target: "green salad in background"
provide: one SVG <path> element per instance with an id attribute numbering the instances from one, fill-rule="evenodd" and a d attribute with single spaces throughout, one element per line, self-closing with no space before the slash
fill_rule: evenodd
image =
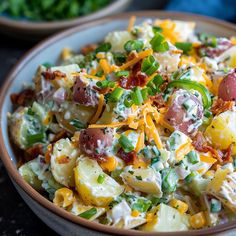
<path id="1" fill-rule="evenodd" d="M 35 1 L 27 0 L 0 0 L 0 15 L 7 15 L 16 18 L 24 18 L 35 21 L 49 21 L 67 19 L 71 19 L 80 16 L 86 15 L 96 11 L 103 7 L 107 5 L 111 0 L 33 0 Z"/>

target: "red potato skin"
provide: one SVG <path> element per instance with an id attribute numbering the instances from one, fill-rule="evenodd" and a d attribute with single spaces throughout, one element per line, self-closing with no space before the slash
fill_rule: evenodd
<path id="1" fill-rule="evenodd" d="M 200 50 L 205 52 L 206 56 L 210 57 L 211 58 L 215 58 L 219 56 L 224 52 L 229 49 L 229 48 L 233 46 L 231 42 L 228 40 L 223 40 L 218 42 L 218 46 L 215 48 L 213 47 L 203 46 L 199 48 L 199 53 L 200 51 Z"/>
<path id="2" fill-rule="evenodd" d="M 73 87 L 73 95 L 72 93 L 73 99 L 74 101 L 82 105 L 88 106 L 92 106 L 94 107 L 98 104 L 98 100 L 97 91 L 90 87 L 90 85 L 86 85 L 79 76 L 78 78 L 77 76 L 75 83 Z"/>
<path id="3" fill-rule="evenodd" d="M 236 101 L 236 69 L 234 69 L 234 71 L 225 76 L 225 77 L 221 82 L 219 86 L 218 93 L 218 97 L 225 101 Z"/>
<path id="4" fill-rule="evenodd" d="M 183 107 L 183 104 L 186 98 L 182 95 L 181 95 L 176 98 L 174 98 L 164 118 L 166 122 L 176 129 L 188 135 L 193 132 L 196 130 L 194 130 L 188 131 L 189 126 L 193 124 L 194 124 L 195 121 L 192 120 L 184 121 L 184 116 L 186 115 L 186 111 Z M 190 99 L 192 99 L 198 107 L 197 116 L 197 118 L 202 119 L 203 115 L 203 108 L 202 104 L 197 97 L 191 94 L 190 97 Z"/>
<path id="5" fill-rule="evenodd" d="M 81 131 L 79 141 L 79 147 L 81 151 L 90 157 L 93 158 L 97 159 L 102 160 L 105 155 L 106 157 L 106 154 L 107 148 L 111 147 L 113 138 L 113 135 L 111 129 L 88 128 Z"/>

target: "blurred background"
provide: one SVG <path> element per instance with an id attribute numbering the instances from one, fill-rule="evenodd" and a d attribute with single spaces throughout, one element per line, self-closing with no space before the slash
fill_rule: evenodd
<path id="1" fill-rule="evenodd" d="M 8 17 L 13 19 L 18 22 L 22 21 L 48 21 L 57 20 L 62 18 L 69 19 L 95 12 L 101 9 L 109 3 L 109 0 L 33 0 L 0 0 L 0 16 Z M 52 236 L 57 235 L 38 219 L 31 211 L 19 196 L 6 173 L 6 172 L 0 160 L 0 187 L 1 191 L 0 196 L 0 236 L 7 236 L 17 235 L 24 236 L 31 236 L 48 235 Z M 150 0 L 133 0 L 125 11 L 152 10 L 161 10 L 182 11 L 205 15 L 218 18 L 235 23 L 236 23 L 236 8 L 235 6 L 236 0 Z M 25 52 L 35 45 L 36 42 L 26 41 L 6 36 L 0 32 L 0 59 L 1 63 L 0 70 L 0 86 L 10 69 Z M 54 7 L 52 12 L 46 9 L 52 9 L 56 1 L 61 3 Z M 0 17 L 0 31 L 2 26 Z M 77 2 L 80 2 L 78 6 Z"/>

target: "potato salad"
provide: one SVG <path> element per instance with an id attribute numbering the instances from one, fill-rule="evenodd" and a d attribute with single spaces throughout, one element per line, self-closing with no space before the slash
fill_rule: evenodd
<path id="1" fill-rule="evenodd" d="M 139 24 L 135 24 L 135 17 L 131 17 L 127 30 L 110 32 L 102 42 L 86 45 L 78 52 L 66 47 L 61 53 L 60 62 L 56 65 L 46 63 L 39 65 L 31 85 L 25 85 L 20 93 L 10 94 L 14 110 L 9 116 L 9 132 L 19 157 L 19 173 L 31 186 L 50 200 L 57 206 L 79 217 L 102 224 L 125 229 L 134 229 L 148 232 L 197 230 L 225 223 L 234 219 L 236 212 L 236 70 L 236 38 L 220 37 L 206 33 L 195 32 L 195 23 L 167 19 L 147 20 Z"/>

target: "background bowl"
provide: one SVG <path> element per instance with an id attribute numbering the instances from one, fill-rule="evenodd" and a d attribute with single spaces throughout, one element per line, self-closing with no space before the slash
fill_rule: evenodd
<path id="1" fill-rule="evenodd" d="M 62 30 L 83 24 L 84 23 L 103 17 L 115 14 L 121 12 L 126 9 L 132 0 L 112 0 L 110 4 L 90 14 L 79 17 L 72 19 L 63 20 L 58 21 L 58 20 L 54 21 L 36 22 L 28 20 L 17 20 L 10 17 L 0 16 L 0 32 L 3 34 L 8 35 L 12 37 L 18 38 L 30 41 L 38 40 L 44 38 L 49 35 Z"/>
<path id="2" fill-rule="evenodd" d="M 184 232 L 168 233 L 150 233 L 131 230 L 119 230 L 115 228 L 91 222 L 71 214 L 62 209 L 57 207 L 52 203 L 41 195 L 25 182 L 16 169 L 17 161 L 17 156 L 13 151 L 8 134 L 7 119 L 7 113 L 12 111 L 12 107 L 10 99 L 10 93 L 19 92 L 22 88 L 23 83 L 27 82 L 31 82 L 33 76 L 38 66 L 46 61 L 55 64 L 60 55 L 60 51 L 65 47 L 69 47 L 76 51 L 86 44 L 101 41 L 108 32 L 115 30 L 121 30 L 126 28 L 131 15 L 137 15 L 137 23 L 141 22 L 145 19 L 166 18 L 193 21 L 197 22 L 197 31 L 205 32 L 215 34 L 221 36 L 230 36 L 235 34 L 236 30 L 236 26 L 232 24 L 210 18 L 188 14 L 157 11 L 149 12 L 140 12 L 126 13 L 106 18 L 70 29 L 46 40 L 35 47 L 17 63 L 8 76 L 2 88 L 0 95 L 0 151 L 3 162 L 12 180 L 18 191 L 33 211 L 47 224 L 57 232 L 62 235 L 95 235 L 95 231 L 100 231 L 107 234 L 134 235 L 163 235 L 167 236 L 182 235 Z M 207 229 L 185 232 L 185 235 L 206 235 L 219 233 L 228 230 L 233 230 L 231 235 L 235 235 L 236 222 L 235 221 Z M 101 234 L 96 232 L 96 236 Z"/>

